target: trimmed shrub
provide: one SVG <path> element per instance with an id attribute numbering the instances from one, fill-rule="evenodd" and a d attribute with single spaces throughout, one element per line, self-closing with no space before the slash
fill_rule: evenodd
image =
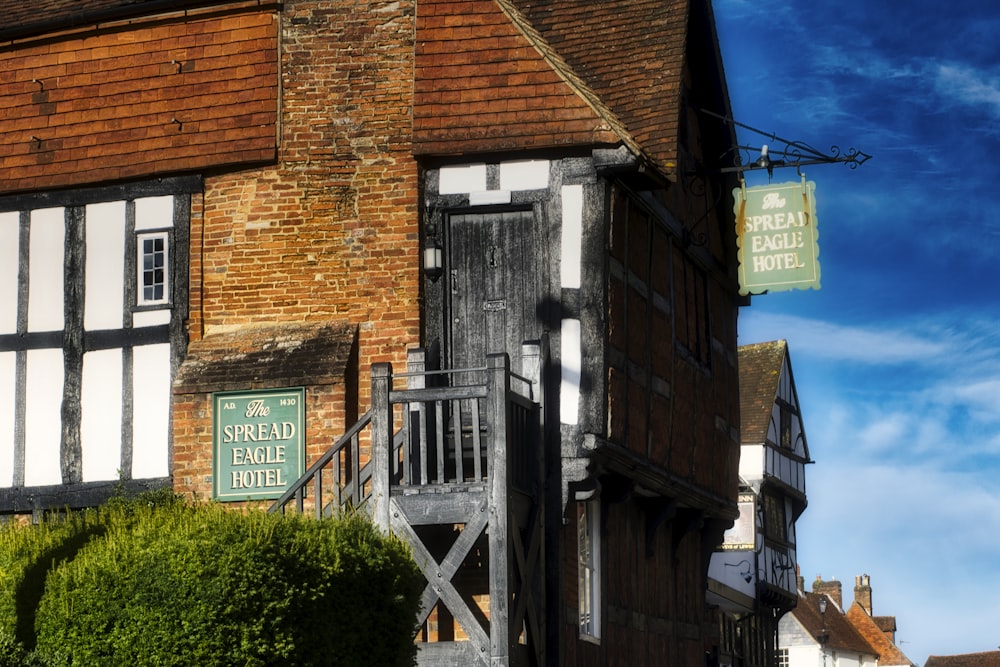
<path id="1" fill-rule="evenodd" d="M 396 539 L 384 537 L 362 516 L 325 521 L 270 515 L 255 511 L 243 514 L 214 505 L 147 507 L 139 503 L 126 503 L 102 512 L 102 533 L 49 573 L 36 616 L 37 650 L 47 665 L 298 665 L 413 664 L 415 652 L 412 636 L 423 580 L 406 547 Z"/>
<path id="2" fill-rule="evenodd" d="M 43 594 L 46 577 L 57 565 L 72 558 L 93 537 L 104 531 L 96 512 L 85 512 L 59 516 L 52 516 L 38 525 L 9 523 L 0 530 L 0 667 L 19 667 L 34 663 L 31 653 L 35 645 L 35 614 Z"/>

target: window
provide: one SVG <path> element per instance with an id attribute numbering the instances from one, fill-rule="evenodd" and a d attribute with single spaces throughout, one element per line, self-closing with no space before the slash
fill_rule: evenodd
<path id="1" fill-rule="evenodd" d="M 772 495 L 763 495 L 765 518 L 765 535 L 769 538 L 783 543 L 787 543 L 787 536 L 785 507 L 783 499 Z"/>
<path id="2" fill-rule="evenodd" d="M 792 449 L 791 429 L 792 431 L 792 416 L 790 410 L 782 406 L 780 409 L 780 424 L 781 434 L 780 432 L 781 447 L 788 449 Z"/>
<path id="3" fill-rule="evenodd" d="M 577 504 L 578 555 L 579 605 L 579 624 L 581 637 L 589 637 L 597 640 L 600 636 L 600 611 L 601 607 L 600 592 L 601 567 L 600 560 L 600 499 L 591 499 Z"/>
<path id="4" fill-rule="evenodd" d="M 155 305 L 169 302 L 168 266 L 168 252 L 169 240 L 167 231 L 153 233 L 145 233 L 137 235 L 137 266 L 138 270 L 137 285 L 138 305 Z"/>
<path id="5" fill-rule="evenodd" d="M 674 253 L 674 275 L 675 329 L 677 340 L 690 356 L 690 359 L 700 364 L 707 369 L 711 363 L 711 333 L 709 328 L 710 316 L 708 300 L 708 279 L 704 270 L 694 264 L 681 248 L 677 247 Z"/>
<path id="6" fill-rule="evenodd" d="M 778 667 L 790 667 L 789 650 L 787 649 L 777 649 L 777 663 Z"/>

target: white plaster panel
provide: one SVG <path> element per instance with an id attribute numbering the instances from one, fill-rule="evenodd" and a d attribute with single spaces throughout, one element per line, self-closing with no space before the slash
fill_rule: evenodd
<path id="1" fill-rule="evenodd" d="M 132 477 L 138 479 L 164 477 L 169 474 L 168 447 L 170 392 L 170 348 L 168 344 L 159 344 L 134 348 L 133 367 L 134 418 L 133 427 L 133 454 Z"/>
<path id="2" fill-rule="evenodd" d="M 41 349 L 27 351 L 25 438 L 26 442 L 25 461 L 25 484 L 28 486 L 62 484 L 60 466 L 61 412 L 64 373 L 62 349 Z"/>
<path id="3" fill-rule="evenodd" d="M 439 194 L 462 194 L 472 192 L 483 191 L 487 190 L 487 173 L 485 164 L 473 164 L 467 165 L 442 167 L 439 171 Z"/>
<path id="4" fill-rule="evenodd" d="M 90 352 L 84 354 L 81 396 L 81 427 L 82 477 L 84 482 L 113 480 L 118 479 L 121 466 L 122 376 L 122 349 L 112 349 Z"/>
<path id="5" fill-rule="evenodd" d="M 583 201 L 583 185 L 564 185 L 561 190 L 562 210 L 562 230 L 560 270 L 561 278 L 561 286 L 565 288 L 579 288 L 581 283 L 582 231 Z"/>
<path id="6" fill-rule="evenodd" d="M 474 206 L 481 205 L 494 205 L 509 204 L 511 201 L 511 192 L 506 190 L 487 190 L 485 191 L 475 191 L 469 193 L 469 203 Z"/>
<path id="7" fill-rule="evenodd" d="M 12 352 L 0 352 L 0 487 L 10 487 L 13 483 L 13 477 L 15 413 L 15 384 L 16 354 Z"/>
<path id="8" fill-rule="evenodd" d="M 86 250 L 84 326 L 86 330 L 119 329 L 123 323 L 124 266 L 125 238 L 125 203 L 120 201 L 86 206 Z"/>
<path id="9" fill-rule="evenodd" d="M 561 326 L 561 376 L 560 399 L 560 421 L 565 424 L 573 425 L 578 423 L 580 395 L 580 387 L 582 371 L 581 328 L 580 321 L 576 319 L 563 319 Z"/>
<path id="10" fill-rule="evenodd" d="M 29 268 L 28 331 L 54 331 L 63 329 L 64 241 L 65 235 L 65 214 L 63 208 L 37 209 L 31 212 L 29 251 Z"/>
<path id="11" fill-rule="evenodd" d="M 14 212 L 0 213 L 0 334 L 11 333 L 16 333 L 17 313 L 19 238 L 19 212 Z"/>
<path id="12" fill-rule="evenodd" d="M 168 228 L 173 226 L 173 195 L 135 199 L 135 229 L 140 230 Z"/>
<path id="13" fill-rule="evenodd" d="M 133 323 L 133 327 L 144 327 L 168 324 L 170 320 L 171 314 L 169 309 L 164 308 L 156 310 L 140 311 L 135 312 L 132 317 Z"/>
<path id="14" fill-rule="evenodd" d="M 499 181 L 501 190 L 516 191 L 546 189 L 549 183 L 549 168 L 550 162 L 546 160 L 524 160 L 520 161 L 501 162 L 499 166 Z"/>

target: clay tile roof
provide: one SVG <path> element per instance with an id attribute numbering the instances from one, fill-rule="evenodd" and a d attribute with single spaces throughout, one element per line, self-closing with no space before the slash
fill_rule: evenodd
<path id="1" fill-rule="evenodd" d="M 820 614 L 818 603 L 823 595 L 815 593 L 807 592 L 804 598 L 800 598 L 798 604 L 791 612 L 807 632 L 818 642 L 825 625 L 828 634 L 827 647 L 836 650 L 844 650 L 878 656 L 878 652 L 859 634 L 838 607 L 827 596 L 828 603 L 825 615 Z"/>
<path id="2" fill-rule="evenodd" d="M 173 394 L 242 389 L 251 386 L 258 388 L 312 384 L 333 384 L 342 382 L 355 344 L 356 332 L 354 325 L 340 322 L 321 322 L 261 326 L 210 335 L 189 345 L 187 355 L 174 381 Z"/>
<path id="3" fill-rule="evenodd" d="M 678 130 L 682 81 L 687 53 L 690 0 L 624 0 L 596 3 L 591 0 L 511 0 L 552 47 L 615 115 L 632 138 L 666 170 L 672 170 L 676 163 Z"/>
<path id="4" fill-rule="evenodd" d="M 414 152 L 422 155 L 553 147 L 566 145 L 589 146 L 622 144 L 671 178 L 675 178 L 682 144 L 682 100 L 714 109 L 729 109 L 710 4 L 707 0 L 618 0 L 609 3 L 578 0 L 420 0 L 417 21 L 413 134 Z M 685 80 L 698 80 L 694 90 L 685 92 Z"/>
<path id="5" fill-rule="evenodd" d="M 858 632 L 872 647 L 879 656 L 879 664 L 892 666 L 909 665 L 914 665 L 905 655 L 889 638 L 886 634 L 887 630 L 894 631 L 896 626 L 895 617 L 882 616 L 873 618 L 855 601 L 846 613 L 846 618 Z"/>
<path id="6" fill-rule="evenodd" d="M 923 667 L 1000 667 L 1000 651 L 991 651 L 987 652 L 947 656 L 930 656 Z"/>
<path id="7" fill-rule="evenodd" d="M 53 29 L 71 27 L 116 18 L 135 16 L 154 11 L 171 11 L 195 5 L 219 4 L 219 0 L 0 0 L 0 14 L 4 17 L 0 33 L 0 39 L 44 32 Z"/>
<path id="8" fill-rule="evenodd" d="M 778 393 L 780 376 L 787 357 L 787 344 L 785 340 L 767 342 L 740 346 L 738 352 L 741 422 L 741 441 L 745 444 L 759 444 L 765 442 L 774 403 Z"/>

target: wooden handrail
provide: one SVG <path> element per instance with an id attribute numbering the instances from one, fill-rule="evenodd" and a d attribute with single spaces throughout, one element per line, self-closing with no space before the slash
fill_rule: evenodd
<path id="1" fill-rule="evenodd" d="M 313 485 L 312 500 L 317 518 L 330 512 L 330 504 L 359 506 L 370 500 L 374 491 L 378 499 L 400 485 L 414 487 L 438 484 L 488 484 L 492 463 L 488 464 L 486 435 L 497 428 L 505 431 L 515 426 L 499 424 L 515 413 L 491 409 L 489 419 L 484 409 L 491 403 L 488 377 L 499 371 L 506 379 L 492 390 L 500 393 L 499 402 L 530 412 L 539 408 L 534 396 L 538 388 L 531 379 L 511 373 L 508 366 L 492 364 L 482 369 L 413 372 L 394 375 L 388 363 L 373 366 L 373 406 L 306 470 L 269 508 L 269 512 L 283 512 L 293 500 L 298 511 L 303 512 L 309 483 Z M 501 448 L 499 466 L 515 465 L 522 469 L 510 471 L 512 481 L 523 482 L 534 466 L 522 467 L 530 457 Z M 452 377 L 486 371 L 487 383 L 429 386 L 418 379 L 433 376 Z M 370 433 L 370 458 L 360 466 L 361 436 L 366 428 Z M 324 501 L 324 471 L 328 467 L 333 481 L 332 499 Z M 395 389 L 392 385 L 396 379 L 407 379 L 411 387 Z M 521 391 L 512 388 L 511 380 L 524 387 Z M 519 417 L 517 424 L 527 426 Z"/>

